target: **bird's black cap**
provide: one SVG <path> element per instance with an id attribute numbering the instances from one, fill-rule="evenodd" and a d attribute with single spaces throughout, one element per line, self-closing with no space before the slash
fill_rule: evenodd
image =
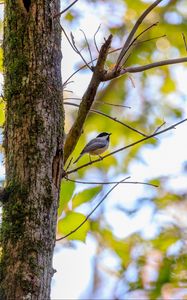
<path id="1" fill-rule="evenodd" d="M 96 137 L 99 137 L 110 136 L 111 134 L 112 133 L 103 132 L 101 133 Z"/>

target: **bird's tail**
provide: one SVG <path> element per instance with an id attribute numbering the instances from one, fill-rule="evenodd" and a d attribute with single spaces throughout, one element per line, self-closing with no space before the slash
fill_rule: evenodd
<path id="1" fill-rule="evenodd" d="M 78 157 L 73 163 L 74 164 L 81 158 L 83 154 L 81 153 Z"/>

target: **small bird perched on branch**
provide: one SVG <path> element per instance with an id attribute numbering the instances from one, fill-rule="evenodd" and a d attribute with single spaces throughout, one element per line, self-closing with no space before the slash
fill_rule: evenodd
<path id="1" fill-rule="evenodd" d="M 109 142 L 111 133 L 103 132 L 102 132 L 95 138 L 88 142 L 88 143 L 83 149 L 79 156 L 74 162 L 75 164 L 84 154 L 88 153 L 90 155 L 98 155 L 101 159 L 103 158 L 99 155 L 101 154 L 105 151 L 106 151 L 109 145 Z"/>

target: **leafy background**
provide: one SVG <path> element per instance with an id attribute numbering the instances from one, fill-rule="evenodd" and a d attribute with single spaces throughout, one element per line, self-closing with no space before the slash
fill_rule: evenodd
<path id="1" fill-rule="evenodd" d="M 181 148 L 185 147 L 185 124 L 182 128 L 128 149 L 85 169 L 81 169 L 69 177 L 74 180 L 93 181 L 105 181 L 118 180 L 131 174 L 131 181 L 142 181 L 157 184 L 158 188 L 143 186 L 137 184 L 121 185 L 112 193 L 92 216 L 85 227 L 73 234 L 70 238 L 84 241 L 88 251 L 94 248 L 90 270 L 88 274 L 89 280 L 84 289 L 77 297 L 82 298 L 101 299 L 145 299 L 170 298 L 174 299 L 187 297 L 186 284 L 187 275 L 186 270 L 186 211 L 187 207 L 186 194 L 186 166 L 184 153 L 180 159 Z M 124 76 L 100 86 L 94 108 L 118 119 L 123 122 L 147 134 L 151 133 L 164 122 L 168 125 L 186 116 L 186 93 L 184 88 L 186 75 L 186 64 L 181 65 L 165 67 L 154 69 L 131 76 Z M 114 36 L 112 45 L 113 49 L 120 47 L 137 18 L 147 7 L 150 1 L 127 1 L 93 1 L 77 3 L 60 21 L 69 34 L 73 30 L 75 39 L 85 58 L 90 61 L 89 53 L 84 39 L 79 31 L 80 27 L 88 37 L 93 57 L 97 57 L 97 52 L 93 42 L 93 36 L 101 22 L 101 28 L 96 36 L 98 48 L 110 31 Z M 139 29 L 138 34 L 156 21 L 160 23 L 143 35 L 127 62 L 127 66 L 136 64 L 141 65 L 164 59 L 186 56 L 186 51 L 182 35 L 187 32 L 187 5 L 185 1 L 163 1 L 145 20 Z M 60 222 L 66 222 L 66 226 L 57 227 L 59 236 L 67 233 L 67 227 L 72 231 L 72 223 L 76 227 L 78 219 L 82 220 L 82 214 L 87 215 L 109 189 L 107 185 L 94 187 L 90 185 L 86 186 L 67 181 L 62 183 L 62 190 L 67 190 L 68 197 L 61 200 L 61 204 L 65 209 Z M 85 143 L 101 131 L 112 131 L 110 151 L 133 142 L 142 137 L 135 132 L 102 116 L 95 114 L 90 114 L 85 124 L 84 131 L 73 154 L 73 158 L 77 157 Z M 83 71 L 72 78 L 73 82 L 66 87 L 65 98 L 81 98 L 90 77 L 90 71 Z M 68 131 L 76 115 L 76 109 L 66 105 L 66 130 Z M 65 76 L 68 70 L 71 58 L 67 61 L 70 51 L 68 47 L 68 54 L 61 65 Z M 81 249 L 80 242 L 72 241 L 66 241 L 66 246 Z M 131 109 L 111 106 L 101 103 L 106 102 L 130 106 Z M 111 54 L 108 63 L 108 68 L 114 65 L 116 54 Z M 87 162 L 89 158 L 85 156 L 76 164 L 79 166 Z M 82 62 L 77 58 L 73 71 L 82 66 Z M 68 225 L 68 221 L 75 212 L 77 214 Z M 71 99 L 73 104 L 80 101 Z M 176 136 L 176 131 L 180 131 L 179 137 Z M 91 24 L 91 19 L 98 20 Z"/>
<path id="2" fill-rule="evenodd" d="M 186 242 L 187 223 L 186 174 L 185 150 L 186 142 L 186 124 L 180 128 L 121 152 L 87 168 L 80 169 L 69 177 L 71 180 L 94 181 L 117 181 L 130 175 L 132 182 L 143 182 L 157 184 L 158 188 L 136 184 L 120 184 L 81 228 L 67 238 L 57 243 L 54 258 L 54 264 L 57 271 L 54 277 L 52 288 L 52 299 L 59 299 L 174 299 L 187 299 Z M 131 76 L 127 75 L 101 85 L 97 95 L 98 102 L 94 103 L 94 108 L 116 118 L 146 134 L 150 134 L 164 122 L 169 125 L 185 117 L 186 113 L 186 80 L 187 76 L 186 63 L 182 65 L 158 68 Z M 84 31 L 89 41 L 93 57 L 97 57 L 97 51 L 92 38 L 100 23 L 101 27 L 96 37 L 98 48 L 102 45 L 103 40 L 110 32 L 114 35 L 112 49 L 120 47 L 137 18 L 152 1 L 108 0 L 109 1 L 95 0 L 91 1 L 79 1 L 61 17 L 61 23 L 69 35 L 73 32 L 77 45 L 86 59 L 90 60 L 89 53 L 80 28 Z M 140 27 L 138 34 L 156 21 L 160 23 L 144 34 L 127 62 L 127 66 L 136 64 L 141 65 L 164 59 L 186 56 L 186 51 L 182 35 L 187 33 L 187 2 L 180 0 L 165 1 L 148 16 Z M 72 181 L 64 180 L 61 185 L 60 204 L 58 214 L 57 238 L 65 235 L 78 226 L 107 192 L 111 188 L 107 185 L 78 184 Z M 86 142 L 102 131 L 112 132 L 109 152 L 140 139 L 140 135 L 117 123 L 102 116 L 90 113 L 84 127 L 84 131 L 72 156 L 76 159 Z M 63 97 L 78 105 L 79 101 L 72 98 L 81 98 L 91 77 L 89 70 L 83 70 L 75 75 L 65 89 Z M 62 72 L 64 81 L 84 63 L 72 51 L 63 35 L 62 40 L 63 57 Z M 77 109 L 66 104 L 66 133 L 69 130 L 76 116 Z M 5 105 L 1 100 L 0 107 L 0 125 L 3 126 Z M 111 54 L 107 63 L 109 68 L 114 64 L 117 54 Z M 131 109 L 106 105 L 105 102 L 130 106 Z M 88 162 L 89 158 L 85 155 L 78 161 L 77 166 Z M 62 1 L 62 7 L 69 5 L 69 1 Z M 0 63 L 0 72 L 4 72 Z M 2 48 L 0 54 L 2 62 Z M 4 180 L 3 173 L 0 179 Z"/>

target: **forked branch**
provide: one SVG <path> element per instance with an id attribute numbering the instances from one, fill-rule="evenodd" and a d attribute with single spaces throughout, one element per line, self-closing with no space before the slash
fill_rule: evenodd
<path id="1" fill-rule="evenodd" d="M 111 43 L 112 39 L 112 35 L 110 35 L 106 40 L 102 46 L 99 55 L 96 65 L 93 70 L 93 74 L 89 85 L 84 95 L 83 96 L 82 101 L 79 108 L 77 117 L 70 131 L 67 136 L 64 148 L 64 162 L 66 162 L 68 157 L 73 151 L 77 143 L 82 131 L 83 126 L 88 114 L 91 107 L 94 101 L 97 90 L 99 85 L 103 78 L 104 72 L 105 74 L 105 68 L 104 70 L 106 60 Z"/>
<path id="2" fill-rule="evenodd" d="M 121 61 L 122 61 L 125 54 L 126 54 L 127 50 L 129 47 L 133 38 L 133 37 L 138 29 L 140 25 L 148 14 L 163 0 L 157 0 L 149 6 L 142 14 L 138 19 L 132 29 L 128 36 L 126 41 L 121 51 L 117 60 L 117 62 L 115 67 L 116 71 L 120 65 Z"/>
<path id="3" fill-rule="evenodd" d="M 112 70 L 107 70 L 105 67 L 106 60 L 109 53 L 116 51 L 110 51 L 110 47 L 112 39 L 112 34 L 106 39 L 99 52 L 96 65 L 95 67 L 90 67 L 90 63 L 92 63 L 95 59 L 86 64 L 93 72 L 93 74 L 89 85 L 81 101 L 76 120 L 75 121 L 67 136 L 65 143 L 64 152 L 64 163 L 65 163 L 73 151 L 77 143 L 82 132 L 84 123 L 88 115 L 95 98 L 96 93 L 100 83 L 117 78 L 120 76 L 131 73 L 136 73 L 151 69 L 157 67 L 187 62 L 187 57 L 172 59 L 165 60 L 148 64 L 141 66 L 130 66 L 122 69 L 122 61 L 126 53 L 137 41 L 138 37 L 158 23 L 154 23 L 143 31 L 133 39 L 140 25 L 145 18 L 162 0 L 156 0 L 153 4 L 148 7 L 142 14 L 137 21 L 129 34 L 125 43 L 119 55 L 115 65 Z M 75 71 L 68 80 L 76 73 L 79 71 Z M 154 136 L 147 136 L 145 140 L 149 138 Z M 72 42 L 74 47 L 75 47 L 73 40 Z M 84 68 L 85 66 L 81 67 Z"/>

